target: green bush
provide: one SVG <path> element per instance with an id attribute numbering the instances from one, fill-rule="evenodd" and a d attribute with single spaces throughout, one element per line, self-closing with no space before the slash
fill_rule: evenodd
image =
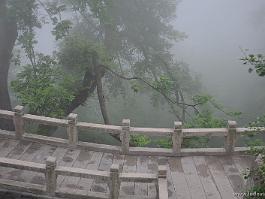
<path id="1" fill-rule="evenodd" d="M 257 168 L 251 168 L 247 174 L 246 173 L 245 178 L 252 178 L 254 181 L 254 187 L 251 188 L 248 192 L 252 193 L 254 192 L 261 193 L 265 193 L 265 143 L 261 140 L 257 139 L 249 143 L 251 149 L 249 153 L 250 154 L 256 156 L 254 157 L 258 157 L 259 154 L 261 159 L 261 164 L 258 165 Z M 251 199 L 256 199 L 265 198 L 264 196 L 248 196 L 244 198 Z"/>
<path id="2" fill-rule="evenodd" d="M 225 126 L 225 122 L 223 119 L 215 118 L 210 111 L 202 111 L 202 112 L 196 115 L 191 121 L 187 122 L 184 126 L 184 128 L 216 128 L 223 127 Z M 185 148 L 203 148 L 207 147 L 209 141 L 209 137 L 198 137 L 194 137 L 186 138 L 183 140 L 182 147 Z M 172 142 L 171 138 L 164 138 L 157 141 L 157 145 L 160 147 L 165 148 L 172 148 Z"/>
<path id="3" fill-rule="evenodd" d="M 151 141 L 151 140 L 148 136 L 142 135 L 134 135 L 130 137 L 131 144 L 138 147 L 142 147 L 148 145 Z"/>

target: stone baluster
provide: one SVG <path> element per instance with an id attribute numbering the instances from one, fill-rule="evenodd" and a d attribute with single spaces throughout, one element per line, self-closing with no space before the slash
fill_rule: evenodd
<path id="1" fill-rule="evenodd" d="M 172 134 L 172 151 L 174 155 L 179 154 L 181 151 L 181 146 L 183 138 L 182 125 L 182 123 L 180 122 L 174 122 L 174 130 Z"/>
<path id="2" fill-rule="evenodd" d="M 76 126 L 77 122 L 77 119 L 78 115 L 73 113 L 70 113 L 67 118 L 68 120 L 67 132 L 68 136 L 68 141 L 70 145 L 76 145 L 78 142 L 78 131 Z"/>
<path id="3" fill-rule="evenodd" d="M 164 165 L 159 165 L 158 168 L 158 184 L 157 182 L 158 186 L 157 190 L 158 192 L 158 199 L 168 199 L 168 194 L 167 177 L 167 167 Z"/>
<path id="4" fill-rule="evenodd" d="M 110 199 L 117 199 L 119 198 L 120 184 L 120 177 L 119 179 L 120 171 L 120 165 L 118 164 L 113 164 L 110 169 L 110 182 L 111 180 L 110 185 Z"/>
<path id="5" fill-rule="evenodd" d="M 228 121 L 227 134 L 226 138 L 225 149 L 227 153 L 231 153 L 234 152 L 235 145 L 236 139 L 236 129 L 237 125 L 236 121 Z"/>
<path id="6" fill-rule="evenodd" d="M 54 196 L 56 190 L 57 182 L 57 176 L 55 171 L 56 167 L 56 158 L 49 156 L 46 161 L 46 172 L 45 176 L 46 182 L 46 191 L 50 196 Z"/>
<path id="7" fill-rule="evenodd" d="M 15 129 L 15 134 L 17 139 L 21 139 L 23 138 L 24 130 L 24 122 L 22 117 L 24 114 L 24 107 L 19 105 L 14 108 L 14 118 L 13 118 Z"/>
<path id="8" fill-rule="evenodd" d="M 128 119 L 123 119 L 122 122 L 122 127 L 121 140 L 122 144 L 121 149 L 122 147 L 122 153 L 124 154 L 128 154 L 129 152 L 130 135 L 130 120 Z"/>

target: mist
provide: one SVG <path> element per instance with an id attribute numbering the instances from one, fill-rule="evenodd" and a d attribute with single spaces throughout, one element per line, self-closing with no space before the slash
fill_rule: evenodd
<path id="1" fill-rule="evenodd" d="M 265 2 L 261 0 L 250 1 L 248 0 L 235 0 L 231 1 L 227 0 L 222 1 L 212 0 L 193 1 L 191 0 L 182 0 L 178 7 L 175 25 L 177 29 L 186 33 L 188 38 L 178 43 L 175 47 L 174 52 L 179 59 L 189 64 L 190 69 L 201 76 L 201 80 L 204 86 L 211 95 L 215 96 L 217 100 L 229 108 L 242 111 L 242 121 L 244 122 L 255 119 L 255 117 L 263 113 L 265 109 L 264 104 L 265 96 L 264 91 L 265 79 L 256 75 L 255 73 L 251 74 L 247 73 L 248 67 L 242 64 L 240 58 L 244 56 L 240 48 L 245 49 L 249 49 L 248 53 L 261 53 L 265 51 L 265 42 L 264 38 L 265 28 Z"/>
<path id="2" fill-rule="evenodd" d="M 264 89 L 265 79 L 257 76 L 253 71 L 252 75 L 248 73 L 248 66 L 244 66 L 240 58 L 244 56 L 242 49 L 248 49 L 248 53 L 261 53 L 265 51 L 265 42 L 264 38 L 265 26 L 265 2 L 262 0 L 249 1 L 251 0 L 235 0 L 231 1 L 227 0 L 220 1 L 214 0 L 203 0 L 199 1 L 187 0 L 179 1 L 174 25 L 178 31 L 184 32 L 187 36 L 184 40 L 177 42 L 172 51 L 178 61 L 187 63 L 192 73 L 199 76 L 204 88 L 205 92 L 211 95 L 227 109 L 238 111 L 243 113 L 239 120 L 242 125 L 253 120 L 265 111 L 264 103 L 265 97 Z M 38 41 L 37 50 L 47 54 L 52 54 L 52 52 L 57 46 L 56 42 L 51 33 L 52 26 L 48 24 L 43 26 L 41 30 L 38 30 L 37 37 Z M 142 121 L 136 123 L 146 126 L 154 125 L 157 126 L 167 126 L 173 123 L 174 118 L 167 111 L 159 109 L 166 117 L 161 117 L 161 114 L 155 114 L 158 109 L 148 105 L 145 109 L 146 114 L 153 113 L 153 119 Z M 141 111 L 131 114 L 127 111 L 117 113 L 110 111 L 116 123 L 124 117 L 132 117 L 132 120 L 138 121 L 137 116 Z M 83 119 L 90 119 L 94 121 L 100 122 L 100 117 L 93 113 L 93 117 L 86 117 Z M 117 100 L 108 101 L 108 107 L 114 106 Z M 87 110 L 88 113 L 98 111 L 97 108 L 90 109 L 88 105 Z M 147 100 L 142 101 L 148 104 Z M 142 102 L 138 100 L 138 105 Z"/>

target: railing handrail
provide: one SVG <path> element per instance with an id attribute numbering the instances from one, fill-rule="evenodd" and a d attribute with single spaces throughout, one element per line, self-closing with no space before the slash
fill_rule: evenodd
<path id="1" fill-rule="evenodd" d="M 71 145 L 77 145 L 82 143 L 78 141 L 78 129 L 88 129 L 111 134 L 119 135 L 121 139 L 122 144 L 120 148 L 121 153 L 126 154 L 136 154 L 138 150 L 143 149 L 139 147 L 129 147 L 130 139 L 130 135 L 135 135 L 139 134 L 157 136 L 167 136 L 172 138 L 172 147 L 171 152 L 165 149 L 157 151 L 162 151 L 164 155 L 181 156 L 186 150 L 182 149 L 181 146 L 183 138 L 195 136 L 220 136 L 225 137 L 225 148 L 224 146 L 225 153 L 231 153 L 237 151 L 242 151 L 242 147 L 236 149 L 235 144 L 238 134 L 240 134 L 254 131 L 261 132 L 265 132 L 265 127 L 258 127 L 238 128 L 236 121 L 228 121 L 227 128 L 182 128 L 182 122 L 174 122 L 174 128 L 157 128 L 135 127 L 130 127 L 130 119 L 124 119 L 121 126 L 115 125 L 110 125 L 91 123 L 77 121 L 77 114 L 71 113 L 69 115 L 66 119 L 60 119 L 42 116 L 38 116 L 29 114 L 24 114 L 23 106 L 16 106 L 13 113 L 13 111 L 0 110 L 0 118 L 13 119 L 17 138 L 21 139 L 25 137 L 24 130 L 24 122 L 27 121 L 35 122 L 48 125 L 62 126 L 67 128 L 68 142 Z M 205 150 L 203 149 L 194 149 L 194 152 L 198 154 L 203 154 Z M 147 154 L 150 155 L 155 154 L 153 151 Z M 218 149 L 217 152 L 223 153 L 223 151 Z"/>
<path id="2" fill-rule="evenodd" d="M 32 162 L 23 161 L 15 159 L 6 158 L 0 157 L 0 166 L 3 167 L 7 167 L 11 168 L 24 170 L 36 172 L 45 173 L 45 164 L 41 164 Z"/>
<path id="3" fill-rule="evenodd" d="M 107 181 L 110 188 L 110 199 L 118 199 L 119 195 L 120 186 L 121 182 L 135 182 L 150 183 L 154 182 L 156 184 L 158 193 L 157 194 L 158 196 L 163 195 L 163 197 L 158 197 L 158 199 L 168 199 L 168 191 L 167 184 L 162 180 L 167 178 L 167 170 L 166 166 L 158 166 L 158 174 L 134 173 L 123 173 L 119 164 L 112 164 L 110 171 L 89 170 L 85 169 L 68 167 L 57 166 L 56 158 L 49 156 L 46 161 L 46 164 L 42 164 L 38 163 L 19 160 L 7 158 L 0 158 L 0 166 L 5 167 L 18 169 L 32 171 L 45 174 L 45 179 L 46 183 L 44 187 L 40 187 L 41 190 L 45 190 L 45 194 L 52 196 L 56 195 L 57 189 L 57 176 L 59 175 L 76 177 L 87 178 L 95 178 Z M 100 198 L 99 194 L 96 198 Z M 0 184 L 1 186 L 1 179 Z"/>
<path id="4" fill-rule="evenodd" d="M 227 132 L 227 128 L 183 128 L 182 130 L 184 134 L 183 136 L 185 137 L 210 135 L 219 136 L 225 135 Z M 30 114 L 25 114 L 21 117 L 27 121 L 35 122 L 37 123 L 50 125 L 66 127 L 68 124 L 69 119 L 61 119 L 43 116 L 39 116 Z M 134 134 L 140 134 L 161 136 L 170 135 L 175 130 L 172 128 L 164 128 L 142 127 L 130 127 L 131 133 Z M 122 130 L 122 126 L 116 125 L 109 125 L 97 123 L 77 122 L 76 126 L 81 129 L 94 129 L 110 131 L 117 131 L 113 134 L 119 134 Z M 265 127 L 239 127 L 235 129 L 237 129 L 237 133 L 244 133 L 256 131 L 259 132 L 265 132 Z M 0 118 L 13 119 L 15 112 L 11 111 L 3 110 L 0 109 Z"/>

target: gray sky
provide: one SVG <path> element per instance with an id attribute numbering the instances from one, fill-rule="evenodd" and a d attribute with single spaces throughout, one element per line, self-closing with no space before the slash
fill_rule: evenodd
<path id="1" fill-rule="evenodd" d="M 247 72 L 248 67 L 243 65 L 239 59 L 243 56 L 239 47 L 246 48 L 251 52 L 256 53 L 265 53 L 265 0 L 202 0 L 198 1 L 194 0 L 182 0 L 178 7 L 177 18 L 175 24 L 177 29 L 186 33 L 189 37 L 176 45 L 176 50 L 174 51 L 179 59 L 189 64 L 190 68 L 200 74 L 204 85 L 212 95 L 216 96 L 218 100 L 228 106 L 250 113 L 259 110 L 264 112 L 264 104 L 265 96 L 264 92 L 265 78 L 260 78 L 253 74 Z M 260 103 L 260 107 L 255 110 L 251 110 L 251 103 L 256 106 Z"/>

